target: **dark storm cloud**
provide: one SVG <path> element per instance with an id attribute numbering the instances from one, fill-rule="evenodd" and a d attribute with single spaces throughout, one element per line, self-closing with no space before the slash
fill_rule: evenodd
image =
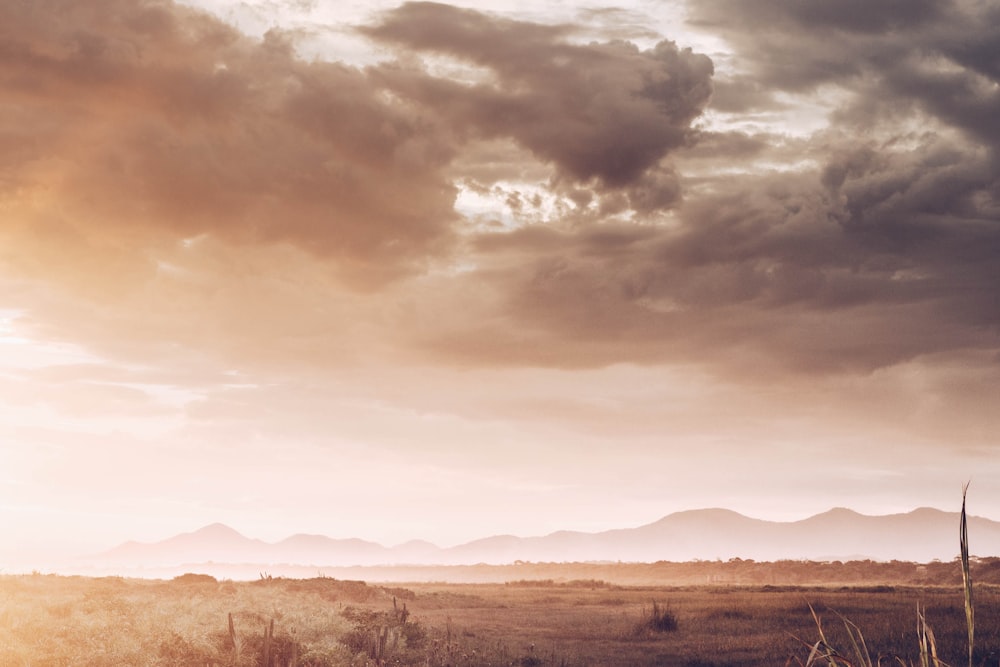
<path id="1" fill-rule="evenodd" d="M 1000 103 L 998 7 L 995 3 L 806 3 L 777 0 L 754 3 L 714 0 L 692 5 L 696 22 L 717 30 L 737 49 L 717 110 L 743 121 L 738 112 L 763 109 L 778 91 L 791 119 L 795 104 L 814 105 L 833 98 L 829 126 L 803 139 L 780 138 L 781 126 L 768 126 L 771 133 L 707 132 L 676 161 L 687 195 L 668 224 L 643 226 L 605 220 L 603 224 L 548 233 L 516 231 L 504 242 L 489 237 L 480 246 L 486 254 L 526 256 L 526 270 L 507 276 L 509 321 L 523 323 L 520 334 L 494 350 L 498 357 L 576 366 L 601 365 L 625 359 L 650 363 L 696 361 L 729 372 L 868 372 L 917 359 L 966 354 L 987 359 L 1000 345 L 1000 186 L 998 164 Z M 696 167 L 699 174 L 685 177 L 683 169 Z"/>
<path id="2" fill-rule="evenodd" d="M 765 0 L 749 3 L 732 0 L 708 0 L 691 4 L 691 22 L 724 37 L 734 45 L 740 62 L 751 65 L 765 84 L 786 89 L 802 89 L 827 81 L 858 75 L 868 65 L 888 62 L 914 45 L 914 35 L 925 35 L 936 26 L 936 20 L 953 12 L 950 2 L 891 0 L 871 2 L 797 2 L 793 0 Z"/>
<path id="3" fill-rule="evenodd" d="M 497 361 L 543 363 L 570 367 L 598 366 L 626 359 L 644 363 L 680 363 L 698 361 L 726 374 L 868 372 L 921 357 L 958 351 L 996 349 L 1000 314 L 1000 230 L 978 212 L 962 219 L 959 206 L 943 217 L 923 204 L 926 194 L 967 173 L 950 174 L 943 164 L 939 175 L 927 174 L 926 192 L 903 192 L 881 182 L 885 175 L 876 171 L 852 173 L 834 191 L 823 186 L 816 175 L 764 176 L 744 179 L 741 189 L 694 198 L 680 208 L 681 227 L 660 228 L 610 223 L 568 233 L 535 228 L 484 237 L 480 249 L 492 255 L 534 256 L 519 273 L 508 275 L 507 317 L 521 323 L 516 336 L 477 329 L 475 347 L 464 348 L 460 340 L 448 339 L 449 353 L 492 354 Z M 868 211 L 878 222 L 856 219 L 849 206 L 853 198 L 872 198 Z M 894 228 L 912 215 L 922 220 L 904 231 Z M 483 339 L 497 342 L 484 350 Z"/>
<path id="4" fill-rule="evenodd" d="M 874 108 L 898 112 L 911 104 L 995 147 L 1000 139 L 1000 125 L 995 120 L 1000 114 L 1000 43 L 1000 4 L 959 0 L 939 2 L 933 0 L 823 3 L 775 0 L 747 3 L 734 0 L 710 0 L 693 4 L 693 22 L 723 34 L 735 47 L 746 83 L 742 86 L 760 85 L 790 91 L 807 91 L 824 84 L 839 86 L 860 96 L 856 120 L 870 122 L 878 120 L 870 114 Z"/>
<path id="5" fill-rule="evenodd" d="M 378 280 L 435 251 L 449 236 L 454 190 L 439 171 L 450 159 L 449 150 L 436 140 L 433 127 L 380 98 L 378 88 L 359 70 L 336 64 L 298 61 L 289 42 L 274 31 L 259 42 L 208 16 L 167 2 L 100 0 L 85 3 L 49 0 L 0 3 L 0 77 L 3 155 L 0 159 L 0 196 L 8 198 L 29 192 L 46 192 L 40 201 L 55 202 L 41 218 L 56 219 L 87 237 L 139 233 L 144 229 L 185 237 L 206 233 L 241 242 L 287 242 L 336 261 L 340 270 Z"/>
<path id="6" fill-rule="evenodd" d="M 494 80 L 471 85 L 397 68 L 384 67 L 378 72 L 394 90 L 439 112 L 460 132 L 483 138 L 509 137 L 539 158 L 554 164 L 562 175 L 580 183 L 596 179 L 605 187 L 618 188 L 636 184 L 672 150 L 684 145 L 690 135 L 690 123 L 701 113 L 711 94 L 711 59 L 665 40 L 646 52 L 627 42 L 576 44 L 566 41 L 571 31 L 567 26 L 541 26 L 434 3 L 408 3 L 386 14 L 381 23 L 364 31 L 373 38 L 415 50 L 447 55 L 489 70 Z M 672 195 L 660 196 L 662 200 L 672 200 Z M 656 197 L 643 199 L 651 205 Z"/>
<path id="7" fill-rule="evenodd" d="M 812 31 L 834 29 L 867 34 L 917 27 L 944 16 L 953 9 L 949 0 L 842 0 L 836 3 L 828 3 L 816 0 L 767 0 L 751 4 L 733 0 L 711 0 L 707 2 L 694 4 L 692 8 L 695 22 L 715 26 L 742 24 L 748 33 L 763 26 L 786 30 Z"/>

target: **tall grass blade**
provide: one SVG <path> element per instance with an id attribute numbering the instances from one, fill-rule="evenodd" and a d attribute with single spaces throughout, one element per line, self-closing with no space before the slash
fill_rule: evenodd
<path id="1" fill-rule="evenodd" d="M 814 664 L 818 664 L 819 659 L 824 658 L 828 667 L 838 667 L 841 665 L 852 665 L 846 660 L 832 647 L 824 633 L 820 617 L 815 610 L 813 606 L 809 604 L 809 608 L 817 628 L 817 632 L 820 638 L 813 647 L 813 649 L 806 664 L 807 667 Z"/>
<path id="2" fill-rule="evenodd" d="M 837 613 L 844 625 L 848 638 L 850 642 L 856 662 L 850 664 L 864 667 L 875 667 L 871 657 L 862 632 L 860 628 L 854 623 L 841 614 Z"/>
<path id="3" fill-rule="evenodd" d="M 817 664 L 817 661 L 820 655 L 820 648 L 822 644 L 822 640 L 818 640 L 812 647 L 809 655 L 805 664 L 805 667 L 812 667 Z"/>
<path id="4" fill-rule="evenodd" d="M 918 622 L 917 630 L 920 656 L 920 667 L 942 667 L 946 664 L 940 660 L 937 653 L 935 636 L 929 624 L 927 623 L 925 614 L 918 604 L 917 612 Z"/>
<path id="5" fill-rule="evenodd" d="M 927 626 L 926 628 L 930 652 L 931 659 L 934 667 L 940 667 L 945 664 L 939 659 L 937 652 L 935 636 L 931 627 Z"/>
<path id="6" fill-rule="evenodd" d="M 920 667 L 930 667 L 930 663 L 928 643 L 926 630 L 927 626 L 925 617 L 918 602 L 917 609 L 917 632 L 920 661 Z"/>
<path id="7" fill-rule="evenodd" d="M 966 496 L 969 482 L 963 485 L 960 523 L 960 539 L 961 559 L 964 590 L 965 610 L 968 633 L 968 666 L 973 667 L 974 621 L 974 611 L 972 593 L 972 583 L 970 571 L 969 552 L 966 509 Z"/>

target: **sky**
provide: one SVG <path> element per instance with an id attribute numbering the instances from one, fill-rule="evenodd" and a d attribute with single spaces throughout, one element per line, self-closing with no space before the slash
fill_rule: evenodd
<path id="1" fill-rule="evenodd" d="M 38 0 L 0 3 L 0 526 L 0 571 L 105 549 L 128 539 L 152 541 L 221 521 L 249 536 L 274 541 L 299 532 L 363 538 L 391 545 L 418 538 L 448 546 L 485 536 L 631 527 L 689 508 L 724 507 L 764 520 L 796 520 L 840 505 L 876 515 L 930 506 L 957 511 L 968 480 L 970 513 L 1000 520 L 1000 3 L 987 0 L 847 0 L 836 3 L 760 0 L 396 3 L 383 0 L 189 0 Z"/>

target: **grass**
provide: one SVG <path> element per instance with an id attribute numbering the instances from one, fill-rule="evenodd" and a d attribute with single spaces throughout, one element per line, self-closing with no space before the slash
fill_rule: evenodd
<path id="1" fill-rule="evenodd" d="M 35 575 L 0 577 L 0 667 L 94 666 L 125 665 L 156 667 L 171 665 L 227 665 L 231 667 L 249 667 L 258 663 L 271 620 L 275 622 L 272 638 L 274 656 L 294 644 L 300 655 L 299 665 L 342 665 L 345 652 L 334 637 L 350 627 L 337 608 L 326 601 L 326 591 L 300 592 L 289 586 L 263 586 L 252 583 L 213 582 L 196 584 L 156 581 Z"/>
<path id="2" fill-rule="evenodd" d="M 913 615 L 919 603 L 934 634 L 940 659 L 954 666 L 966 663 L 967 635 L 960 587 L 862 586 L 626 586 L 576 587 L 554 582 L 539 586 L 426 583 L 393 588 L 333 579 L 185 583 L 123 579 L 0 575 L 0 667 L 45 667 L 114 665 L 239 667 L 260 664 L 265 633 L 273 618 L 272 655 L 287 661 L 295 644 L 298 667 L 342 667 L 375 664 L 372 651 L 375 634 L 388 627 L 383 658 L 390 664 L 466 667 L 532 664 L 565 667 L 606 667 L 642 665 L 772 667 L 809 653 L 794 637 L 808 637 L 816 632 L 811 610 L 826 621 L 822 629 L 830 646 L 851 646 L 839 614 L 857 624 L 873 657 L 899 655 L 910 664 L 921 664 Z M 1000 588 L 976 583 L 977 624 L 975 664 L 981 664 L 1000 644 Z M 667 610 L 676 620 L 675 631 L 635 633 L 636 627 L 651 617 L 651 600 L 656 600 L 660 618 Z M 235 651 L 227 627 L 230 612 L 241 648 Z M 399 616 L 404 603 L 408 614 L 404 623 Z"/>

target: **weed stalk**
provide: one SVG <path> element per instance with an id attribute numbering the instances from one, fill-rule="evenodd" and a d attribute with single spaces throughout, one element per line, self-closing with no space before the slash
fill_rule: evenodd
<path id="1" fill-rule="evenodd" d="M 965 483 L 962 490 L 962 502 L 960 522 L 960 542 L 962 573 L 963 577 L 965 610 L 968 634 L 968 666 L 973 667 L 974 621 L 973 593 L 970 567 L 966 508 L 966 497 L 969 483 Z"/>

